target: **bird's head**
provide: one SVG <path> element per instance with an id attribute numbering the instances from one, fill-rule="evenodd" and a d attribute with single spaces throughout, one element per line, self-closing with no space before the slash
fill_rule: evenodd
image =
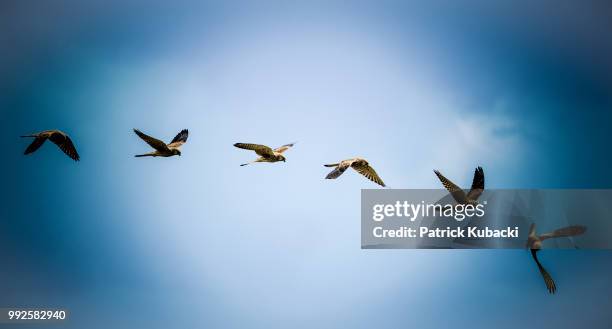
<path id="1" fill-rule="evenodd" d="M 177 149 L 174 149 L 173 152 L 174 156 L 175 155 L 181 156 L 181 151 Z"/>
<path id="2" fill-rule="evenodd" d="M 284 156 L 280 155 L 279 156 L 279 160 L 285 162 L 286 162 L 286 158 Z"/>

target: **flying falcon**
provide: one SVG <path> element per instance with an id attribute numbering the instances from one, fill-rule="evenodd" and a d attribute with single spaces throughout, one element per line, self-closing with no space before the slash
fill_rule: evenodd
<path id="1" fill-rule="evenodd" d="M 284 145 L 275 149 L 271 149 L 270 147 L 263 145 L 247 143 L 235 143 L 234 146 L 238 148 L 255 151 L 254 152 L 260 156 L 255 160 L 248 163 L 241 164 L 240 166 L 245 166 L 251 163 L 264 162 L 277 162 L 281 161 L 286 162 L 286 158 L 281 154 L 283 153 L 296 144 L 292 143 Z"/>
<path id="2" fill-rule="evenodd" d="M 48 139 L 58 146 L 65 154 L 75 161 L 79 161 L 80 159 L 79 155 L 72 141 L 67 134 L 59 130 L 48 130 L 34 134 L 21 136 L 22 138 L 29 137 L 33 137 L 34 141 L 28 146 L 24 153 L 26 155 L 33 153 L 41 147 L 47 139 Z"/>
<path id="3" fill-rule="evenodd" d="M 375 171 L 369 164 L 365 159 L 359 158 L 350 159 L 344 160 L 338 163 L 332 164 L 327 164 L 323 166 L 328 167 L 335 167 L 335 169 L 329 173 L 326 177 L 326 179 L 335 179 L 342 175 L 350 166 L 352 168 L 365 177 L 383 187 L 386 186 L 382 180 Z"/>
<path id="4" fill-rule="evenodd" d="M 586 230 L 586 226 L 570 226 L 555 230 L 555 231 L 543 234 L 538 236 L 536 233 L 536 228 L 535 223 L 532 223 L 530 229 L 527 242 L 527 248 L 530 248 L 532 256 L 537 265 L 540 272 L 544 280 L 549 293 L 554 294 L 557 288 L 555 283 L 551 276 L 541 264 L 538 259 L 537 252 L 542 248 L 542 241 L 550 238 L 569 237 L 583 234 Z"/>
<path id="5" fill-rule="evenodd" d="M 478 199 L 484 190 L 485 184 L 484 170 L 480 167 L 476 167 L 471 188 L 467 194 L 458 186 L 441 174 L 438 170 L 434 170 L 434 172 L 447 190 L 448 190 L 454 199 L 460 204 L 476 204 Z"/>
<path id="6" fill-rule="evenodd" d="M 149 153 L 139 155 L 135 155 L 135 157 L 144 157 L 148 156 L 157 157 L 169 157 L 177 155 L 181 156 L 180 147 L 187 142 L 188 134 L 188 130 L 184 129 L 179 133 L 174 138 L 168 145 L 162 141 L 147 135 L 143 133 L 138 129 L 134 129 L 134 132 L 142 139 L 153 148 L 156 150 Z"/>

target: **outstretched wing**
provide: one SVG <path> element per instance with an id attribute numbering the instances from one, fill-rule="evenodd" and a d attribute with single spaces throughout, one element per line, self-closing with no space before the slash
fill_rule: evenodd
<path id="1" fill-rule="evenodd" d="M 475 169 L 471 190 L 467 193 L 467 198 L 473 200 L 477 200 L 484 190 L 485 184 L 485 180 L 484 173 L 483 169 L 480 166 Z"/>
<path id="2" fill-rule="evenodd" d="M 72 159 L 76 161 L 80 161 L 80 157 L 71 139 L 66 135 L 60 132 L 53 132 L 48 138 L 54 143 L 67 155 Z"/>
<path id="3" fill-rule="evenodd" d="M 281 153 L 285 152 L 287 150 L 295 145 L 295 143 L 289 143 L 291 144 L 287 144 L 275 149 L 274 152 Z"/>
<path id="4" fill-rule="evenodd" d="M 534 223 L 533 222 L 530 226 L 529 232 L 528 235 L 531 236 L 535 235 L 536 233 L 536 224 Z"/>
<path id="5" fill-rule="evenodd" d="M 378 175 L 374 169 L 369 165 L 367 161 L 363 160 L 358 160 L 360 161 L 354 161 L 351 165 L 351 167 L 364 176 L 370 180 L 374 182 L 383 187 L 385 187 L 386 186 L 382 180 Z"/>
<path id="6" fill-rule="evenodd" d="M 586 230 L 586 226 L 569 226 L 559 229 L 558 229 L 552 232 L 544 234 L 540 236 L 540 239 L 543 240 L 551 238 L 564 237 L 569 237 L 583 234 Z"/>
<path id="7" fill-rule="evenodd" d="M 39 149 L 44 143 L 46 140 L 46 138 L 44 137 L 36 137 L 33 141 L 26 149 L 24 152 L 24 155 L 27 155 L 32 153 Z"/>
<path id="8" fill-rule="evenodd" d="M 177 148 L 181 147 L 181 146 L 187 142 L 188 135 L 188 131 L 187 129 L 183 129 L 182 131 L 177 134 L 174 138 L 168 145 L 168 147 Z"/>
<path id="9" fill-rule="evenodd" d="M 139 130 L 134 128 L 134 132 L 143 140 L 150 146 L 158 151 L 166 153 L 170 151 L 167 145 L 162 141 L 147 135 L 143 133 Z"/>
<path id="10" fill-rule="evenodd" d="M 550 293 L 553 294 L 556 292 L 556 285 L 552 277 L 551 276 L 541 264 L 538 259 L 537 256 L 537 249 L 531 249 L 531 253 L 545 282 L 547 288 Z"/>
<path id="11" fill-rule="evenodd" d="M 463 190 L 448 179 L 444 176 L 438 171 L 434 169 L 434 172 L 442 183 L 445 188 L 449 191 L 452 196 L 458 203 L 463 204 L 467 203 L 467 196 Z"/>
<path id="12" fill-rule="evenodd" d="M 254 151 L 259 155 L 266 158 L 275 156 L 274 155 L 274 151 L 269 147 L 264 145 L 247 143 L 235 143 L 234 146 L 238 148 L 250 150 Z"/>
<path id="13" fill-rule="evenodd" d="M 325 178 L 328 179 L 335 179 L 342 175 L 350 165 L 352 163 L 343 161 L 336 165 L 336 168 L 328 174 Z M 327 167 L 334 166 L 332 165 L 324 165 Z"/>

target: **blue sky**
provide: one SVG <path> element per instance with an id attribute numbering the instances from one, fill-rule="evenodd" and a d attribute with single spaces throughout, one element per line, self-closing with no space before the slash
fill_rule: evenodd
<path id="1" fill-rule="evenodd" d="M 475 166 L 484 166 L 489 188 L 610 188 L 612 176 L 608 173 L 610 110 L 609 52 L 612 48 L 602 33 L 606 27 L 600 4 L 559 6 L 551 12 L 544 1 L 526 14 L 518 4 L 470 2 L 471 7 L 447 3 L 355 2 L 349 5 L 332 2 L 285 4 L 278 2 L 183 3 L 175 6 L 159 2 L 143 7 L 136 3 L 81 4 L 68 0 L 54 4 L 15 3 L 3 5 L 0 71 L 5 184 L 0 195 L 7 202 L 0 212 L 0 254 L 8 265 L 0 275 L 0 302 L 8 306 L 50 305 L 71 308 L 74 327 L 192 326 L 249 328 L 304 327 L 402 328 L 409 324 L 420 328 L 546 325 L 573 328 L 586 321 L 593 328 L 607 327 L 611 316 L 607 312 L 611 254 L 606 251 L 543 251 L 541 259 L 558 282 L 558 295 L 549 297 L 527 251 L 360 250 L 359 190 L 376 186 L 351 171 L 336 181 L 323 180 L 328 170 L 321 165 L 357 155 L 367 158 L 391 188 L 439 188 L 431 169 L 438 169 L 466 186 Z M 27 143 L 16 136 L 50 128 L 62 129 L 72 135 L 83 160 L 76 165 L 49 144 L 28 158 L 21 155 Z M 132 127 L 168 141 L 184 127 L 191 131 L 182 156 L 166 159 L 133 159 L 148 147 L 132 133 Z M 276 146 L 297 141 L 284 164 L 238 165 L 254 158 L 253 154 L 231 147 L 234 142 L 253 142 Z"/>

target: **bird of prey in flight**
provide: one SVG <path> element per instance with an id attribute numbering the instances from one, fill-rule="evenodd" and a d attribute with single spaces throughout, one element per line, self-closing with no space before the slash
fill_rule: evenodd
<path id="1" fill-rule="evenodd" d="M 283 153 L 296 144 L 294 143 L 290 143 L 274 149 L 264 145 L 247 143 L 235 143 L 234 146 L 238 148 L 254 151 L 260 157 L 255 160 L 248 163 L 241 164 L 240 166 L 245 166 L 251 163 L 264 162 L 277 162 L 281 161 L 286 162 L 286 158 L 281 154 Z"/>
<path id="2" fill-rule="evenodd" d="M 448 190 L 457 203 L 462 204 L 476 204 L 478 199 L 484 190 L 485 184 L 484 170 L 480 167 L 476 167 L 471 188 L 467 194 L 458 186 L 441 174 L 438 170 L 434 170 L 434 172 L 447 190 Z"/>
<path id="3" fill-rule="evenodd" d="M 386 186 L 382 180 L 375 171 L 369 164 L 365 159 L 359 158 L 353 158 L 351 159 L 344 160 L 338 163 L 323 165 L 326 167 L 335 167 L 335 169 L 329 173 L 326 177 L 326 179 L 335 179 L 342 175 L 349 167 L 353 168 L 356 171 L 370 180 L 383 187 Z"/>
<path id="4" fill-rule="evenodd" d="M 532 223 L 530 229 L 526 247 L 531 249 L 531 254 L 538 267 L 539 270 L 544 280 L 549 293 L 554 294 L 557 289 L 556 285 L 550 274 L 547 271 L 541 264 L 537 256 L 537 252 L 541 250 L 542 245 L 542 241 L 552 238 L 566 237 L 570 237 L 583 234 L 586 230 L 586 226 L 570 226 L 555 230 L 555 231 L 543 234 L 538 236 L 536 233 L 536 227 L 535 223 Z"/>
<path id="5" fill-rule="evenodd" d="M 34 141 L 28 146 L 24 153 L 25 155 L 33 153 L 41 147 L 47 139 L 48 139 L 58 146 L 65 154 L 75 161 L 79 161 L 80 157 L 72 141 L 67 134 L 59 130 L 48 130 L 33 134 L 21 136 L 22 137 L 33 137 Z"/>
<path id="6" fill-rule="evenodd" d="M 169 157 L 177 155 L 181 156 L 180 147 L 187 142 L 188 134 L 188 130 L 184 129 L 176 135 L 172 141 L 168 144 L 167 144 L 162 141 L 147 135 L 143 133 L 138 129 L 134 129 L 134 132 L 155 150 L 153 152 L 137 155 L 134 157 L 145 157 L 149 156 L 156 157 Z"/>

